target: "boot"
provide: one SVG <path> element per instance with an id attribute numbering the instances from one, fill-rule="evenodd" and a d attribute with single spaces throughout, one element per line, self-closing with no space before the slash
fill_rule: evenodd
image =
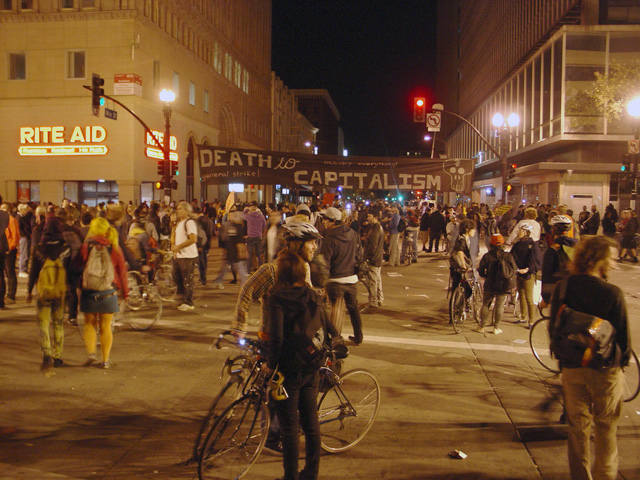
<path id="1" fill-rule="evenodd" d="M 53 366 L 53 361 L 52 357 L 48 355 L 44 355 L 43 358 L 42 365 L 41 363 L 40 371 L 45 371 L 49 370 L 54 367 Z"/>

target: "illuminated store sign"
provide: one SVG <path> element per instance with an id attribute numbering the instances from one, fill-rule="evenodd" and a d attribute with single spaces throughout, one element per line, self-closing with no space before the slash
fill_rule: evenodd
<path id="1" fill-rule="evenodd" d="M 156 144 L 151 135 L 152 134 L 146 133 L 146 141 L 147 147 L 144 154 L 148 157 L 158 159 L 164 159 L 164 154 L 162 150 L 158 148 Z M 175 136 L 170 136 L 170 161 L 178 161 L 179 158 L 176 152 L 177 148 L 177 140 Z M 152 131 L 162 146 L 164 144 L 164 133 L 156 131 Z"/>
<path id="2" fill-rule="evenodd" d="M 21 156 L 57 156 L 80 155 L 104 155 L 108 153 L 108 146 L 100 144 L 106 139 L 106 130 L 100 126 L 74 127 L 69 137 L 67 138 L 65 127 L 61 126 L 50 127 L 46 126 L 39 127 L 20 127 L 20 146 L 18 151 Z"/>

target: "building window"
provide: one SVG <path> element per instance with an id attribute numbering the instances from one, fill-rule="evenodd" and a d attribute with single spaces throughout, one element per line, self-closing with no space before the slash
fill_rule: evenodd
<path id="1" fill-rule="evenodd" d="M 173 72 L 173 91 L 177 98 L 179 95 L 179 75 L 177 72 Z"/>
<path id="2" fill-rule="evenodd" d="M 26 80 L 26 55 L 23 53 L 9 53 L 9 80 Z"/>
<path id="3" fill-rule="evenodd" d="M 12 0 L 2 0 L 0 4 L 0 6 L 1 10 L 5 11 L 9 11 L 13 10 Z"/>
<path id="4" fill-rule="evenodd" d="M 193 82 L 189 82 L 189 104 L 191 105 L 195 105 L 195 92 L 196 90 L 195 85 Z"/>
<path id="5" fill-rule="evenodd" d="M 62 0 L 61 3 L 61 8 L 64 9 L 73 9 L 74 7 L 74 0 Z"/>
<path id="6" fill-rule="evenodd" d="M 85 51 L 68 51 L 67 54 L 67 79 L 85 79 Z"/>
<path id="7" fill-rule="evenodd" d="M 245 69 L 244 71 L 243 69 L 242 89 L 245 93 L 249 94 L 249 72 Z"/>
<path id="8" fill-rule="evenodd" d="M 160 84 L 160 62 L 155 60 L 153 62 L 153 87 L 155 88 L 159 88 Z"/>
<path id="9" fill-rule="evenodd" d="M 33 8 L 33 0 L 21 0 L 20 2 L 20 6 L 21 10 L 32 10 Z"/>
<path id="10" fill-rule="evenodd" d="M 88 9 L 89 8 L 95 8 L 95 0 L 82 0 L 82 8 Z"/>
<path id="11" fill-rule="evenodd" d="M 208 113 L 209 111 L 209 93 L 205 88 L 204 93 L 203 100 L 203 104 L 204 112 Z"/>
<path id="12" fill-rule="evenodd" d="M 40 201 L 40 188 L 39 181 L 17 181 L 18 191 L 18 201 L 22 203 L 32 202 L 36 202 L 36 203 Z"/>

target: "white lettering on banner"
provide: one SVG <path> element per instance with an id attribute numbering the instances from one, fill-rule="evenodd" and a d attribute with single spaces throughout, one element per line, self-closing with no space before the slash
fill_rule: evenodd
<path id="1" fill-rule="evenodd" d="M 310 183 L 300 178 L 303 175 L 307 175 L 309 171 L 303 170 L 298 171 L 294 172 L 294 182 L 299 185 L 307 185 Z"/>
<path id="2" fill-rule="evenodd" d="M 201 167 L 207 167 L 211 166 L 212 162 L 212 156 L 211 151 L 207 150 L 200 150 L 200 163 Z"/>
<path id="3" fill-rule="evenodd" d="M 374 174 L 371 181 L 369 185 L 369 189 L 382 189 L 382 182 L 379 174 Z"/>
<path id="4" fill-rule="evenodd" d="M 401 180 L 401 183 L 399 187 L 401 189 L 409 189 L 410 187 L 408 180 L 413 175 L 409 174 L 400 174 L 399 176 Z"/>
<path id="5" fill-rule="evenodd" d="M 242 167 L 243 163 L 239 153 L 236 151 L 232 151 L 231 154 L 230 159 L 229 166 L 237 165 L 238 167 Z"/>
<path id="6" fill-rule="evenodd" d="M 227 166 L 227 164 L 222 161 L 221 156 L 226 153 L 226 151 L 216 150 L 214 152 L 214 166 Z"/>
<path id="7" fill-rule="evenodd" d="M 316 170 L 312 171 L 310 178 L 308 169 L 294 172 L 294 183 L 298 185 L 310 185 L 321 184 L 332 187 L 340 185 L 345 188 L 368 189 L 395 189 L 406 190 L 419 189 L 440 190 L 441 186 L 441 177 L 422 174 L 399 174 L 403 182 L 399 185 L 388 182 L 388 174 L 382 174 L 382 179 L 380 174 L 354 173 L 343 172 L 339 173 L 331 171 L 320 171 Z M 353 185 L 348 182 L 355 177 L 357 180 L 357 185 Z"/>
<path id="8" fill-rule="evenodd" d="M 397 184 L 389 184 L 388 181 L 388 174 L 384 174 L 383 176 L 384 180 L 384 189 L 396 189 L 398 188 Z"/>
<path id="9" fill-rule="evenodd" d="M 322 184 L 322 181 L 321 172 L 317 171 L 313 171 L 309 183 L 312 184 L 319 183 L 317 184 Z"/>
<path id="10" fill-rule="evenodd" d="M 366 173 L 354 173 L 354 175 L 358 180 L 358 189 L 363 189 L 364 187 L 364 181 L 367 175 Z"/>
<path id="11" fill-rule="evenodd" d="M 330 182 L 334 182 L 337 181 L 338 177 L 338 174 L 335 172 L 331 172 L 327 171 L 326 173 L 325 171 L 325 185 L 329 185 Z"/>
<path id="12" fill-rule="evenodd" d="M 349 173 L 343 172 L 345 173 L 340 173 L 338 174 L 342 181 L 341 183 L 343 187 L 349 189 L 353 187 L 349 184 L 349 182 L 348 178 L 353 177 L 353 173 Z"/>
<path id="13" fill-rule="evenodd" d="M 438 176 L 427 175 L 427 189 L 432 190 L 441 190 L 441 178 L 438 174 Z"/>
<path id="14" fill-rule="evenodd" d="M 271 168 L 272 166 L 272 158 L 270 155 L 266 157 L 264 157 L 261 153 L 258 157 L 258 167 L 263 168 Z"/>

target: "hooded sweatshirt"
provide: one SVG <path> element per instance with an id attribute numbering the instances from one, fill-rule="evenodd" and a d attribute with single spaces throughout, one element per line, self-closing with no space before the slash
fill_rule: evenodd
<path id="1" fill-rule="evenodd" d="M 331 229 L 326 231 L 323 239 L 320 253 L 323 255 L 328 265 L 330 273 L 330 281 L 338 280 L 341 283 L 357 283 L 357 277 L 355 271 L 357 246 L 360 241 L 356 232 L 346 225 L 338 225 Z"/>
<path id="2" fill-rule="evenodd" d="M 295 361 L 295 353 L 292 348 L 291 342 L 297 322 L 308 322 L 312 321 L 312 315 L 316 308 L 322 309 L 322 322 L 325 328 L 325 342 L 328 338 L 327 333 L 334 337 L 337 333 L 327 318 L 320 296 L 307 286 L 276 290 L 268 299 L 269 350 L 268 367 L 274 369 L 277 365 L 280 371 L 287 373 L 299 371 Z"/>

